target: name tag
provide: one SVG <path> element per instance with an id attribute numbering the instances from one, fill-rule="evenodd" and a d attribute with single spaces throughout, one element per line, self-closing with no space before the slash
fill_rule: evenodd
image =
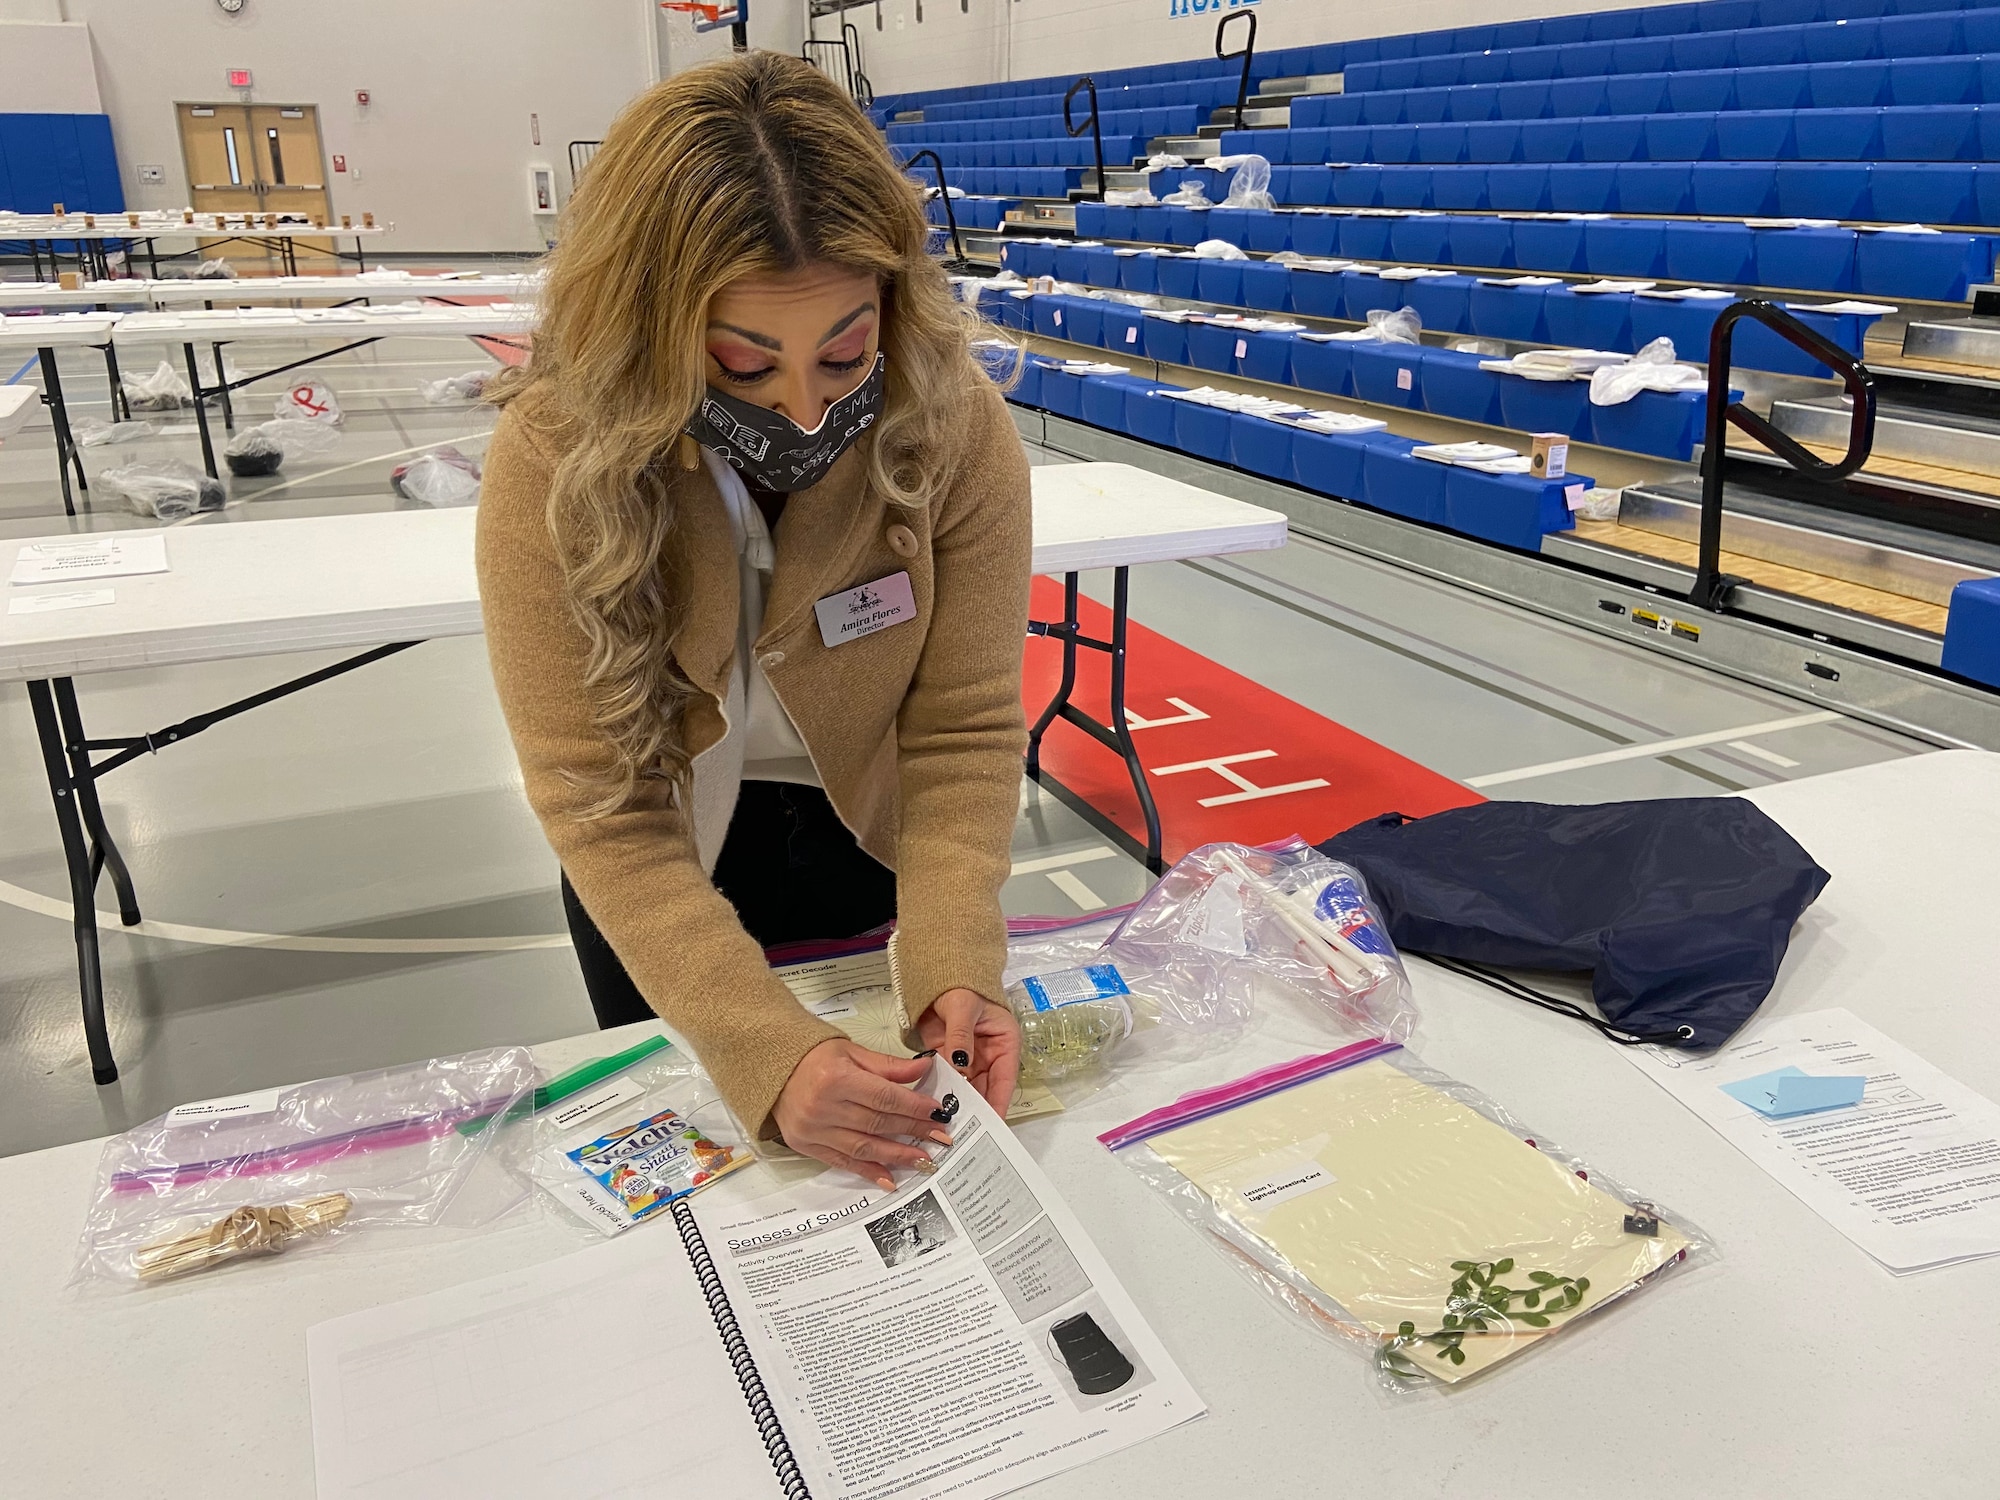
<path id="1" fill-rule="evenodd" d="M 834 647 L 915 618 L 917 613 L 909 574 L 905 571 L 817 600 L 815 610 L 824 645 Z"/>

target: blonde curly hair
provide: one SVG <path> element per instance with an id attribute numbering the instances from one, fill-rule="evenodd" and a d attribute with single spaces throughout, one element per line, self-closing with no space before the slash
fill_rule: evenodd
<path id="1" fill-rule="evenodd" d="M 693 689 L 671 654 L 687 603 L 670 554 L 678 518 L 673 448 L 704 395 L 706 308 L 719 290 L 739 277 L 781 275 L 822 263 L 875 275 L 883 289 L 884 413 L 864 443 L 869 486 L 893 506 L 926 507 L 950 479 L 953 426 L 981 375 L 967 347 L 979 327 L 927 250 L 929 231 L 920 195 L 892 158 L 882 137 L 834 83 L 802 60 L 759 51 L 690 69 L 649 89 L 620 113 L 578 184 L 548 263 L 531 360 L 499 380 L 490 398 L 501 405 L 537 390 L 568 439 L 548 496 L 548 523 L 558 545 L 573 611 L 591 646 L 586 677 L 595 724 L 613 749 L 607 766 L 575 778 L 586 799 L 580 816 L 606 816 L 630 803 L 641 779 L 666 778 L 685 788 L 692 768 L 677 729 Z"/>

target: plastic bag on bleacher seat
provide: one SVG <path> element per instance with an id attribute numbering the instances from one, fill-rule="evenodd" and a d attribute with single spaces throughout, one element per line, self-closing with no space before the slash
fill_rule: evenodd
<path id="1" fill-rule="evenodd" d="M 221 482 L 179 458 L 138 462 L 103 471 L 99 476 L 99 491 L 124 500 L 134 513 L 167 521 L 178 520 L 197 513 L 221 510 L 226 496 Z"/>
<path id="2" fill-rule="evenodd" d="M 237 279 L 237 272 L 231 263 L 226 259 L 218 257 L 201 261 L 191 274 L 192 279 Z"/>
<path id="3" fill-rule="evenodd" d="M 1249 259 L 1245 252 L 1230 242 L 1218 239 L 1213 239 L 1200 242 L 1194 248 L 1194 254 L 1198 259 L 1243 260 Z"/>
<path id="4" fill-rule="evenodd" d="M 192 404 L 192 392 L 186 378 L 175 371 L 171 364 L 163 360 L 150 376 L 124 376 L 122 382 L 127 408 L 134 411 L 173 411 Z"/>
<path id="5" fill-rule="evenodd" d="M 436 381 L 419 381 L 418 390 L 428 404 L 441 404 L 458 401 L 476 401 L 482 398 L 493 373 L 490 369 L 481 368 Z"/>
<path id="6" fill-rule="evenodd" d="M 1663 336 L 1652 341 L 1627 361 L 1598 368 L 1590 374 L 1589 401 L 1594 406 L 1620 405 L 1630 401 L 1642 391 L 1654 390 L 1670 392 L 1707 389 L 1707 377 L 1704 369 L 1676 362 L 1676 353 L 1671 338 Z"/>
<path id="7" fill-rule="evenodd" d="M 1148 158 L 1146 165 L 1147 171 L 1178 170 L 1185 169 L 1189 164 L 1183 156 L 1167 153 L 1159 153 Z"/>
<path id="8" fill-rule="evenodd" d="M 1274 210 L 1275 200 L 1269 189 L 1271 175 L 1270 162 L 1261 155 L 1250 154 L 1241 157 L 1229 184 L 1228 192 L 1221 206 L 1226 208 Z"/>
<path id="9" fill-rule="evenodd" d="M 1578 520 L 1605 521 L 1617 521 L 1620 516 L 1623 488 L 1593 489 L 1584 492 L 1583 496 L 1572 508 L 1572 513 Z"/>
<path id="10" fill-rule="evenodd" d="M 1111 206 L 1149 206 L 1157 204 L 1160 200 L 1148 189 L 1115 189 L 1107 190 L 1104 195 L 1104 202 Z"/>
<path id="11" fill-rule="evenodd" d="M 1370 309 L 1366 318 L 1368 330 L 1383 342 L 1417 345 L 1421 343 L 1422 320 L 1412 308 L 1400 308 L 1392 310 Z"/>
<path id="12" fill-rule="evenodd" d="M 1200 179 L 1189 178 L 1182 181 L 1178 190 L 1161 199 L 1161 204 L 1199 208 L 1213 207 L 1206 194 L 1204 185 Z"/>
<path id="13" fill-rule="evenodd" d="M 476 503 L 479 497 L 481 474 L 480 466 L 453 447 L 447 446 L 422 455 L 394 469 L 391 476 L 392 487 L 398 495 L 428 505 L 460 505 Z"/>
<path id="14" fill-rule="evenodd" d="M 344 413 L 334 391 L 322 382 L 308 379 L 297 382 L 277 398 L 274 404 L 274 418 L 311 421 L 339 428 L 344 422 Z"/>

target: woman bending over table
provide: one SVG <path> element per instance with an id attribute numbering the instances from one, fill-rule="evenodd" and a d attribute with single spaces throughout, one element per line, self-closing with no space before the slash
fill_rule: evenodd
<path id="1" fill-rule="evenodd" d="M 911 1047 L 939 1050 L 1003 1113 L 1019 1068 L 1018 1029 L 1000 994 L 1006 940 L 998 893 L 1008 873 L 1025 737 L 1019 690 L 1030 568 L 1029 468 L 1004 402 L 969 354 L 977 325 L 931 257 L 921 200 L 865 117 L 829 80 L 800 60 L 759 52 L 689 70 L 647 91 L 621 114 L 578 185 L 549 266 L 530 363 L 502 379 L 478 525 L 478 566 L 492 668 L 531 802 L 561 863 L 564 905 L 589 996 L 601 1026 L 660 1016 L 689 1040 L 746 1127 L 877 1181 L 924 1155 L 911 1139 L 946 1138 L 939 1101 L 910 1088 L 927 1064 L 867 1050 L 808 1013 L 772 973 L 762 950 L 779 942 L 855 936 L 895 919 L 889 957 Z"/>

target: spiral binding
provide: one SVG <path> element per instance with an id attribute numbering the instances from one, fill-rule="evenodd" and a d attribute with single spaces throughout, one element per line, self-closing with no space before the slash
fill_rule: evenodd
<path id="1" fill-rule="evenodd" d="M 720 1277 L 685 1198 L 672 1204 L 671 1212 L 697 1280 L 717 1326 L 726 1353 L 767 1450 L 785 1500 L 811 1500 L 811 1494 L 746 1343 Z"/>

